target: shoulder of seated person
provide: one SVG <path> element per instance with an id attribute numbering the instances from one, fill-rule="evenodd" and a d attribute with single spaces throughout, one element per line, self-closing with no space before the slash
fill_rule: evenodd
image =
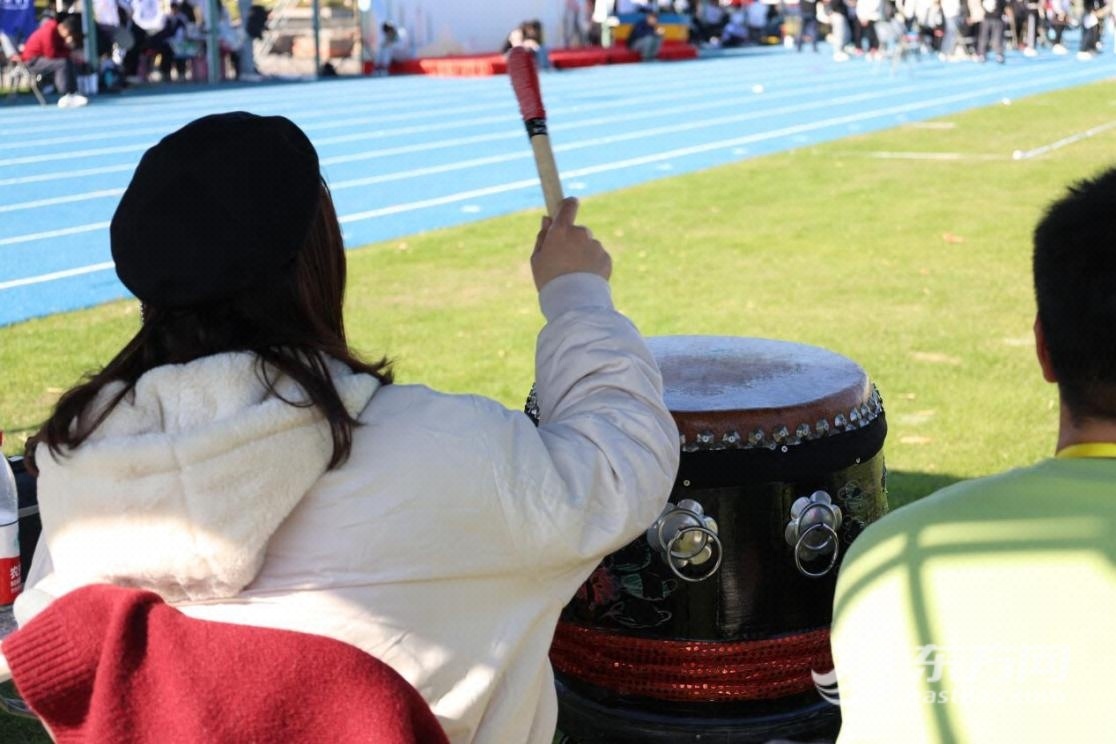
<path id="1" fill-rule="evenodd" d="M 904 532 L 914 528 L 947 521 L 953 518 L 964 517 L 966 513 L 983 509 L 982 496 L 986 499 L 1003 494 L 1010 496 L 1017 503 L 1018 483 L 1022 481 L 1037 485 L 1047 469 L 1048 459 L 1031 466 L 1017 468 L 982 477 L 962 480 L 939 489 L 924 497 L 896 509 L 870 525 L 854 545 L 867 537 L 872 541 L 878 542 L 892 535 Z M 1012 513 L 1005 512 L 1002 516 L 1006 519 L 1012 518 Z"/>
<path id="2" fill-rule="evenodd" d="M 394 383 L 382 387 L 376 392 L 360 417 L 363 423 L 375 424 L 384 416 L 421 420 L 427 425 L 431 421 L 450 422 L 446 425 L 452 429 L 458 425 L 460 417 L 474 418 L 482 411 L 502 414 L 509 410 L 497 401 L 476 394 L 442 392 L 422 384 L 408 384 Z"/>

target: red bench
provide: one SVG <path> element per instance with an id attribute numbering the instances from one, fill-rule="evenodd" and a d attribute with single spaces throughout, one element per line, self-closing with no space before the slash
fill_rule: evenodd
<path id="1" fill-rule="evenodd" d="M 502 53 L 488 53 L 484 54 L 420 58 L 392 63 L 391 74 L 416 74 L 461 77 L 488 76 L 506 73 L 506 61 Z M 609 64 L 635 63 L 640 61 L 639 55 L 623 46 L 606 47 L 586 47 L 555 49 L 549 51 L 551 63 L 558 70 Z M 693 59 L 697 57 L 697 48 L 687 43 L 666 41 L 663 45 L 658 56 L 659 60 L 676 60 Z M 365 74 L 371 74 L 370 63 L 365 63 Z"/>

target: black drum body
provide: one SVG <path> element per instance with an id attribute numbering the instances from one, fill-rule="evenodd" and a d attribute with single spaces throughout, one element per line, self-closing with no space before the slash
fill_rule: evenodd
<path id="1" fill-rule="evenodd" d="M 828 636 L 837 570 L 844 551 L 865 526 L 887 512 L 883 452 L 886 424 L 879 395 L 862 370 L 848 359 L 816 347 L 759 339 L 689 336 L 648 339 L 664 375 L 666 402 L 681 430 L 681 465 L 669 505 L 647 534 L 605 558 L 563 612 L 550 654 L 559 684 L 559 729 L 575 742 L 742 742 L 837 734 L 840 712 L 818 694 L 811 671 L 823 674 L 832 670 Z"/>

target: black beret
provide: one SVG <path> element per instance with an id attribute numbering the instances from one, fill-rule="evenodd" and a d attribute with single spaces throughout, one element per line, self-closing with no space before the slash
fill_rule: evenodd
<path id="1" fill-rule="evenodd" d="M 261 117 L 242 111 L 201 117 L 164 138 L 144 154 L 114 214 L 110 229 L 112 254 L 120 280 L 140 301 L 156 307 L 179 308 L 209 304 L 267 284 L 291 270 L 318 211 L 320 175 L 317 153 L 308 138 L 292 121 L 280 116 Z"/>

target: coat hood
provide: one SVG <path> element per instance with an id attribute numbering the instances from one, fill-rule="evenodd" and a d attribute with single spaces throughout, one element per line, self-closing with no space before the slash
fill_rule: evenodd
<path id="1" fill-rule="evenodd" d="M 263 366 L 254 354 L 238 352 L 210 356 L 182 365 L 171 365 L 149 370 L 80 447 L 56 459 L 42 446 L 37 453 L 43 536 L 58 576 L 66 576 L 69 590 L 85 584 L 103 582 L 151 589 L 171 602 L 233 597 L 259 573 L 270 537 L 326 469 L 333 450 L 329 424 L 316 408 L 289 404 L 307 399 L 302 389 L 290 379 L 273 372 L 275 388 L 284 401 L 269 393 L 262 380 Z M 331 360 L 329 367 L 335 385 L 348 411 L 355 417 L 363 410 L 380 384 L 376 378 Z M 121 390 L 122 382 L 104 387 L 90 410 L 99 410 Z"/>

